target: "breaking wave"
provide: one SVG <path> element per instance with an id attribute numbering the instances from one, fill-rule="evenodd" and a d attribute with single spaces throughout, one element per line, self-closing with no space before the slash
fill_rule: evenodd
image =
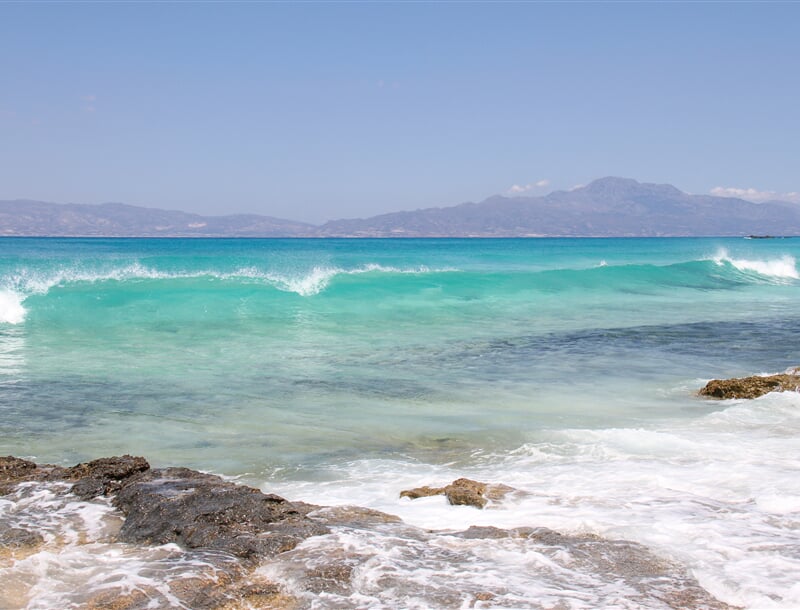
<path id="1" fill-rule="evenodd" d="M 349 285 L 348 297 L 360 290 L 372 291 L 377 288 L 392 291 L 414 290 L 422 287 L 413 277 L 427 277 L 426 283 L 461 296 L 498 296 L 504 292 L 537 291 L 549 293 L 571 290 L 648 291 L 665 287 L 710 290 L 750 284 L 785 284 L 800 280 L 795 258 L 787 255 L 761 260 L 732 257 L 726 250 L 719 250 L 713 257 L 662 265 L 637 263 L 611 264 L 605 261 L 591 267 L 519 270 L 463 270 L 450 267 L 435 268 L 423 265 L 399 267 L 370 263 L 352 267 L 318 265 L 295 270 L 266 269 L 250 266 L 228 269 L 162 270 L 137 262 L 101 269 L 75 267 L 52 270 L 21 268 L 0 279 L 0 323 L 17 324 L 24 322 L 27 314 L 26 300 L 33 295 L 46 295 L 54 289 L 71 288 L 115 282 L 125 285 L 148 281 L 178 281 L 203 280 L 231 285 L 259 285 L 304 297 L 312 297 L 325 292 L 334 285 Z"/>
<path id="2" fill-rule="evenodd" d="M 713 259 L 718 266 L 729 264 L 741 272 L 751 272 L 768 277 L 784 279 L 800 279 L 800 275 L 798 272 L 795 258 L 789 255 L 784 255 L 778 258 L 763 260 L 754 260 L 731 257 L 726 250 L 720 249 Z"/>
<path id="3" fill-rule="evenodd" d="M 0 285 L 0 323 L 17 324 L 24 322 L 27 313 L 24 303 L 32 295 L 47 295 L 52 289 L 84 284 L 97 284 L 109 282 L 137 282 L 151 280 L 181 280 L 204 279 L 248 283 L 260 283 L 284 292 L 294 293 L 304 297 L 314 296 L 324 291 L 334 279 L 340 276 L 351 276 L 369 274 L 407 275 L 451 272 L 455 269 L 431 269 L 425 266 L 402 268 L 371 264 L 350 269 L 316 266 L 310 270 L 293 273 L 282 273 L 247 267 L 228 272 L 212 270 L 182 271 L 160 271 L 136 262 L 122 267 L 99 271 L 89 271 L 77 269 L 62 269 L 52 272 L 34 272 L 24 269 L 3 279 Z"/>

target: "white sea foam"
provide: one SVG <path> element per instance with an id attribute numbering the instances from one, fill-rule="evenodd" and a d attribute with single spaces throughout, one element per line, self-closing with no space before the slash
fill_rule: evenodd
<path id="1" fill-rule="evenodd" d="M 754 260 L 731 257 L 726 249 L 720 249 L 713 258 L 714 262 L 719 265 L 726 263 L 730 264 L 738 270 L 744 272 L 753 272 L 763 276 L 784 279 L 800 279 L 795 258 L 790 255 L 784 255 L 778 258 L 763 260 Z"/>
<path id="2" fill-rule="evenodd" d="M 631 547 L 607 545 L 590 538 L 538 540 L 523 537 L 471 538 L 445 533 L 433 533 L 409 527 L 388 525 L 377 529 L 337 528 L 332 534 L 307 540 L 295 550 L 282 554 L 258 570 L 267 580 L 280 582 L 310 608 L 482 608 L 561 608 L 588 609 L 601 607 L 627 609 L 664 608 L 663 603 L 652 593 L 668 591 L 677 584 L 668 578 L 652 579 L 642 588 L 625 566 L 636 563 L 630 556 Z M 315 579 L 332 562 L 333 566 L 350 565 L 352 569 L 347 580 L 319 591 Z"/>
<path id="3" fill-rule="evenodd" d="M 189 607 L 173 593 L 170 585 L 176 581 L 197 576 L 213 579 L 218 572 L 236 564 L 236 559 L 223 553 L 184 551 L 174 544 L 152 547 L 114 543 L 114 535 L 121 522 L 121 515 L 113 509 L 107 499 L 99 498 L 89 502 L 80 501 L 68 492 L 70 485 L 63 483 L 22 483 L 11 494 L 0 499 L 0 532 L 17 528 L 42 535 L 43 541 L 8 557 L 0 556 L 0 608 L 26 608 L 30 610 L 48 610 L 52 608 L 85 607 L 92 596 L 107 594 L 109 599 L 138 592 L 151 601 L 149 607 Z"/>
<path id="4" fill-rule="evenodd" d="M 547 527 L 566 533 L 587 533 L 639 542 L 660 555 L 685 565 L 706 589 L 723 601 L 748 608 L 781 608 L 786 610 L 800 607 L 800 590 L 795 579 L 800 570 L 800 481 L 797 477 L 797 437 L 800 433 L 800 394 L 771 394 L 756 400 L 729 402 L 724 408 L 704 416 L 646 428 L 578 429 L 540 432 L 540 439 L 509 453 L 485 455 L 468 466 L 385 460 L 359 460 L 330 471 L 330 482 L 267 484 L 269 490 L 288 497 L 324 504 L 356 504 L 398 515 L 410 524 L 429 530 L 456 530 L 478 525 L 502 527 Z M 442 485 L 460 476 L 510 485 L 524 492 L 480 511 L 470 507 L 450 506 L 442 496 L 412 500 L 398 498 L 399 490 L 424 485 Z M 515 570 L 524 570 L 525 559 L 520 551 Z M 587 599 L 587 608 L 600 601 Z M 532 580 L 530 586 L 545 586 Z"/>
<path id="5" fill-rule="evenodd" d="M 20 294 L 12 290 L 0 290 L 0 323 L 11 324 L 19 324 L 24 321 L 26 312 L 22 304 L 23 298 Z"/>

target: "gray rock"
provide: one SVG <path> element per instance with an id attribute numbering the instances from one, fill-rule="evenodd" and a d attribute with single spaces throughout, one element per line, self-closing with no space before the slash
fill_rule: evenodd
<path id="1" fill-rule="evenodd" d="M 146 471 L 129 479 L 116 494 L 114 503 L 125 514 L 126 518 L 119 535 L 120 540 L 126 542 L 154 544 L 176 543 L 186 548 L 205 548 L 222 550 L 247 559 L 269 556 L 292 549 L 301 541 L 311 536 L 329 533 L 328 528 L 307 518 L 306 514 L 319 507 L 288 501 L 276 495 L 266 494 L 252 488 L 227 482 L 219 477 L 183 468 L 167 468 Z"/>

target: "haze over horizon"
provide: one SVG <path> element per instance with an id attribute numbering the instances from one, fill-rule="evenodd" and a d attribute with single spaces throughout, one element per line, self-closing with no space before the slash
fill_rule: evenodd
<path id="1" fill-rule="evenodd" d="M 117 202 L 210 215 L 253 213 L 315 223 L 480 200 L 495 194 L 543 195 L 607 176 L 631 176 L 643 182 L 673 184 L 688 192 L 738 197 L 759 202 L 774 199 L 800 202 L 797 100 L 800 96 L 800 43 L 794 31 L 800 12 L 799 4 L 400 4 L 96 4 L 0 4 L 0 53 L 11 60 L 0 66 L 5 89 L 0 96 L 0 198 L 85 203 Z"/>

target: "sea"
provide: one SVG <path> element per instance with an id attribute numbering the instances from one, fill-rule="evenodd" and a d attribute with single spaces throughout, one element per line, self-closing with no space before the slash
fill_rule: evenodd
<path id="1" fill-rule="evenodd" d="M 718 601 L 746 609 L 800 609 L 800 393 L 773 393 L 754 400 L 708 400 L 696 393 L 709 379 L 775 373 L 800 364 L 800 238 L 450 239 L 200 239 L 0 238 L 0 453 L 63 466 L 123 453 L 145 456 L 153 466 L 183 466 L 217 474 L 283 497 L 328 506 L 355 505 L 397 515 L 409 529 L 377 532 L 342 530 L 304 541 L 293 558 L 262 567 L 308 608 L 674 608 L 656 597 L 643 598 L 612 570 L 512 541 L 458 538 L 449 534 L 474 526 L 549 528 L 565 535 L 630 541 L 688 574 Z M 110 505 L 81 502 L 48 485 L 30 485 L 0 500 L 0 527 L 34 526 L 46 542 L 28 555 L 0 554 L 0 608 L 80 608 L 96 590 L 161 587 L 196 561 L 173 545 L 159 549 L 131 548 L 107 537 L 108 521 L 119 518 Z M 460 477 L 513 487 L 517 492 L 484 508 L 450 506 L 445 497 L 400 498 L 402 489 L 448 483 Z M 360 558 L 348 587 L 307 592 L 296 579 L 298 561 L 345 547 Z M 153 607 L 181 606 L 166 592 Z"/>

